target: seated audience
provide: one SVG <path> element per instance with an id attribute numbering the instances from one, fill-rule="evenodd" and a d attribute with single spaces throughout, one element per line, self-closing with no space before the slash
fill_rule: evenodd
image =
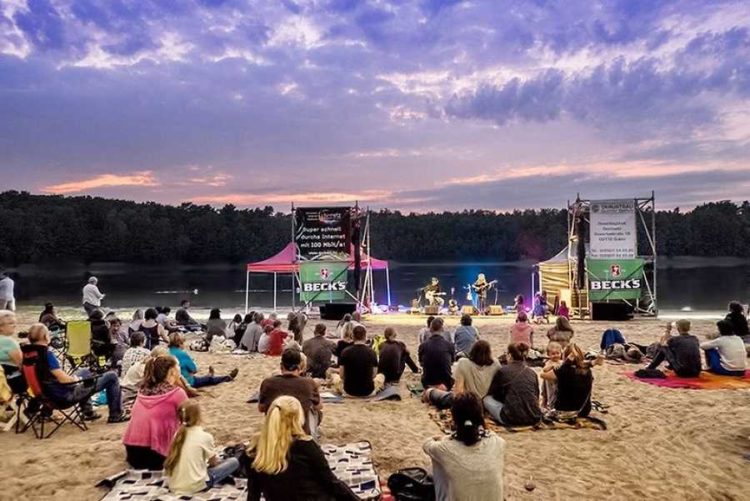
<path id="1" fill-rule="evenodd" d="M 307 358 L 307 364 L 310 376 L 316 378 L 325 379 L 327 370 L 329 369 L 336 345 L 325 337 L 326 332 L 326 328 L 325 324 L 320 323 L 315 326 L 314 333 L 314 337 L 305 341 L 302 346 L 302 350 Z"/>
<path id="2" fill-rule="evenodd" d="M 145 311 L 144 320 L 140 323 L 139 330 L 145 334 L 145 347 L 150 350 L 157 346 L 162 341 L 168 343 L 169 341 L 168 334 L 165 328 L 156 321 L 158 314 L 155 308 L 150 308 Z"/>
<path id="3" fill-rule="evenodd" d="M 234 340 L 237 347 L 239 347 L 243 336 L 248 326 L 252 323 L 255 313 L 253 310 L 244 316 L 241 324 L 236 328 Z"/>
<path id="4" fill-rule="evenodd" d="M 46 381 L 41 381 L 45 395 L 53 401 L 62 404 L 80 403 L 84 420 L 95 420 L 101 417 L 93 408 L 90 398 L 93 394 L 103 391 L 106 393 L 109 412 L 108 423 L 119 423 L 127 421 L 129 417 L 122 411 L 121 392 L 117 375 L 110 371 L 95 377 L 88 369 L 82 369 L 72 376 L 63 371 L 58 360 L 51 351 L 46 350 L 48 367 L 52 378 Z M 42 324 L 36 323 L 29 330 L 29 342 L 35 345 L 47 347 L 50 341 L 49 330 Z M 95 379 L 94 386 L 88 385 L 83 381 Z"/>
<path id="5" fill-rule="evenodd" d="M 343 337 L 343 332 L 346 324 L 351 322 L 352 318 L 351 314 L 346 313 L 342 318 L 337 324 L 335 333 L 335 337 L 339 339 Z"/>
<path id="6" fill-rule="evenodd" d="M 243 320 L 241 314 L 235 314 L 232 320 L 228 325 L 226 331 L 228 339 L 234 340 L 237 336 L 237 332 L 242 324 Z"/>
<path id="7" fill-rule="evenodd" d="M 339 375 L 343 383 L 343 390 L 348 395 L 358 397 L 368 396 L 381 389 L 384 381 L 382 375 L 376 379 L 378 363 L 376 354 L 366 343 L 366 330 L 364 326 L 359 325 L 354 328 L 354 344 L 344 350 L 339 360 Z"/>
<path id="8" fill-rule="evenodd" d="M 557 392 L 555 406 L 555 410 L 568 413 L 574 413 L 580 417 L 587 417 L 591 411 L 591 399 L 593 387 L 593 376 L 591 370 L 592 362 L 586 361 L 583 351 L 575 344 L 571 343 L 564 349 L 561 364 L 550 371 L 542 372 L 541 376 L 543 380 L 557 382 Z M 600 356 L 592 363 L 598 365 L 602 363 L 604 359 Z"/>
<path id="9" fill-rule="evenodd" d="M 421 345 L 429 337 L 431 332 L 430 329 L 432 321 L 436 318 L 431 315 L 427 317 L 426 326 L 421 329 L 418 334 L 418 343 Z"/>
<path id="10" fill-rule="evenodd" d="M 39 322 L 45 325 L 50 331 L 59 330 L 64 330 L 66 326 L 66 322 L 59 318 L 56 313 L 54 306 L 52 303 L 49 302 L 45 304 L 44 309 L 41 313 L 39 318 Z"/>
<path id="11" fill-rule="evenodd" d="M 741 337 L 734 334 L 734 327 L 728 320 L 722 320 L 716 323 L 720 335 L 712 340 L 706 341 L 700 344 L 700 348 L 705 351 L 706 361 L 709 371 L 716 374 L 722 375 L 743 377 L 747 368 L 747 356 L 744 342 Z"/>
<path id="12" fill-rule="evenodd" d="M 542 414 L 539 404 L 539 382 L 536 372 L 525 364 L 526 356 L 529 349 L 528 345 L 522 343 L 508 345 L 508 365 L 501 367 L 495 374 L 490 385 L 487 396 L 483 399 L 484 407 L 494 420 L 501 424 L 508 426 L 528 426 L 537 424 L 542 419 Z"/>
<path id="13" fill-rule="evenodd" d="M 354 327 L 351 322 L 347 322 L 344 326 L 342 333 L 342 337 L 337 343 L 334 353 L 338 362 L 339 358 L 340 360 L 341 355 L 345 349 L 353 345 L 354 341 L 353 336 L 353 331 Z"/>
<path id="14" fill-rule="evenodd" d="M 262 496 L 266 501 L 290 501 L 294 500 L 327 501 L 358 501 L 359 499 L 350 488 L 333 474 L 321 448 L 303 429 L 304 415 L 303 407 L 297 399 L 291 396 L 279 396 L 269 406 L 260 433 L 253 438 L 249 451 L 251 462 L 248 474 L 249 482 L 248 501 L 260 501 Z"/>
<path id="15" fill-rule="evenodd" d="M 126 449 L 127 461 L 133 469 L 162 470 L 174 437 L 180 425 L 177 409 L 188 397 L 184 390 L 177 385 L 180 379 L 179 365 L 173 356 L 161 356 L 147 360 L 143 377 L 131 414 L 131 420 L 122 439 Z"/>
<path id="16" fill-rule="evenodd" d="M 671 335 L 672 328 L 672 324 L 668 323 L 666 327 L 666 331 L 660 342 L 659 350 L 647 369 L 656 369 L 666 360 L 673 371 L 680 377 L 696 377 L 701 373 L 702 365 L 700 351 L 700 344 L 698 338 L 690 334 L 690 330 L 691 324 L 689 320 L 681 319 L 676 322 L 676 326 L 679 334 L 676 336 Z"/>
<path id="17" fill-rule="evenodd" d="M 267 355 L 272 356 L 280 356 L 284 350 L 285 342 L 289 337 L 290 334 L 281 329 L 282 322 L 278 319 L 273 322 L 273 329 L 269 335 L 269 343 Z"/>
<path id="18" fill-rule="evenodd" d="M 221 383 L 233 381 L 236 377 L 238 373 L 237 367 L 231 371 L 229 375 L 225 376 L 215 376 L 211 367 L 209 367 L 209 375 L 205 376 L 197 376 L 198 368 L 195 362 L 192 358 L 184 349 L 184 336 L 180 333 L 175 332 L 170 335 L 169 350 L 170 354 L 177 359 L 182 377 L 184 377 L 188 384 L 194 388 L 216 385 Z"/>
<path id="19" fill-rule="evenodd" d="M 253 321 L 248 325 L 240 341 L 239 347 L 250 352 L 258 352 L 258 344 L 263 333 L 263 329 L 262 324 L 264 317 L 262 313 L 256 312 L 253 317 Z"/>
<path id="20" fill-rule="evenodd" d="M 303 376 L 306 367 L 300 351 L 295 349 L 286 349 L 281 356 L 281 374 L 265 378 L 261 384 L 258 403 L 258 408 L 261 413 L 266 413 L 274 400 L 283 395 L 288 395 L 293 397 L 301 403 L 305 415 L 304 428 L 307 433 L 317 437 L 317 430 L 322 418 L 322 403 L 320 398 L 318 385 L 313 379 Z"/>
<path id="21" fill-rule="evenodd" d="M 473 346 L 467 358 L 460 358 L 456 364 L 454 374 L 455 381 L 452 392 L 445 391 L 435 388 L 429 388 L 425 390 L 424 399 L 439 408 L 451 408 L 455 395 L 467 392 L 473 393 L 482 398 L 487 395 L 490 386 L 495 374 L 500 368 L 499 363 L 492 358 L 491 347 L 487 341 L 479 340 Z"/>
<path id="22" fill-rule="evenodd" d="M 574 334 L 573 328 L 571 326 L 569 321 L 566 317 L 558 316 L 554 327 L 548 330 L 547 334 L 548 340 L 559 343 L 564 348 L 569 344 Z"/>
<path id="23" fill-rule="evenodd" d="M 233 457 L 222 460 L 216 455 L 213 435 L 202 429 L 200 405 L 195 401 L 188 400 L 181 403 L 176 413 L 181 425 L 172 442 L 169 453 L 164 464 L 165 473 L 168 478 L 168 485 L 171 492 L 183 496 L 190 496 L 218 484 L 239 469 L 240 464 L 237 458 Z"/>
<path id="24" fill-rule="evenodd" d="M 424 388 L 433 387 L 437 387 L 444 390 L 449 390 L 453 387 L 452 366 L 455 357 L 455 350 L 453 344 L 444 337 L 442 330 L 432 328 L 439 319 L 442 328 L 442 319 L 437 318 L 431 323 L 431 335 L 418 347 L 418 359 L 423 371 L 421 380 Z"/>
<path id="25" fill-rule="evenodd" d="M 732 326 L 733 333 L 742 338 L 745 343 L 750 343 L 750 326 L 748 325 L 748 321 L 743 312 L 743 305 L 737 301 L 733 301 L 728 304 L 729 312 L 724 319 L 729 322 Z"/>
<path id="26" fill-rule="evenodd" d="M 273 327 L 274 324 L 277 320 L 278 316 L 276 312 L 273 312 L 269 314 L 269 316 L 262 323 L 262 327 L 271 326 Z"/>
<path id="27" fill-rule="evenodd" d="M 122 359 L 124 354 L 124 352 L 129 348 L 129 334 L 126 328 L 122 327 L 122 321 L 113 314 L 108 316 L 109 333 L 110 339 L 114 342 L 113 361 L 116 366 Z"/>
<path id="28" fill-rule="evenodd" d="M 273 325 L 261 325 L 263 332 L 258 341 L 258 352 L 266 355 L 269 349 L 270 341 L 270 335 L 273 330 Z"/>
<path id="29" fill-rule="evenodd" d="M 136 331 L 130 337 L 130 347 L 125 352 L 122 359 L 121 371 L 124 376 L 134 364 L 144 360 L 150 356 L 151 352 L 144 347 L 145 341 L 145 336 L 141 331 Z"/>
<path id="30" fill-rule="evenodd" d="M 559 317 L 563 317 L 567 319 L 571 318 L 570 317 L 570 311 L 567 305 L 565 300 L 561 300 L 559 305 L 557 309 L 557 316 Z"/>
<path id="31" fill-rule="evenodd" d="M 456 354 L 466 356 L 475 342 L 479 339 L 479 334 L 477 329 L 472 324 L 472 319 L 471 315 L 463 314 L 460 319 L 460 325 L 455 330 L 452 337 L 455 347 Z"/>
<path id="32" fill-rule="evenodd" d="M 437 317 L 430 323 L 430 336 L 436 333 L 440 334 L 447 342 L 453 344 L 453 339 L 451 333 L 448 331 L 444 330 L 444 319 L 441 317 Z"/>
<path id="33" fill-rule="evenodd" d="M 116 344 L 114 340 L 111 336 L 110 330 L 104 318 L 104 313 L 99 309 L 93 309 L 89 317 L 91 336 L 91 349 L 94 354 L 99 357 L 103 357 L 109 360 L 113 357 Z"/>
<path id="34" fill-rule="evenodd" d="M 0 310 L 0 363 L 3 368 L 7 377 L 19 370 L 21 366 L 23 357 L 18 340 L 15 338 L 16 322 L 16 316 L 14 312 L 9 310 Z"/>
<path id="35" fill-rule="evenodd" d="M 432 459 L 433 477 L 435 485 L 436 501 L 465 501 L 504 500 L 504 486 L 503 477 L 505 441 L 494 433 L 486 431 L 481 400 L 474 393 L 468 392 L 457 395 L 452 403 L 451 410 L 455 431 L 450 437 L 429 439 L 423 446 L 423 450 Z"/>
<path id="36" fill-rule="evenodd" d="M 140 331 L 140 326 L 144 319 L 144 312 L 140 309 L 136 309 L 133 314 L 132 319 L 128 326 L 128 331 L 130 335 L 134 332 Z"/>
<path id="37" fill-rule="evenodd" d="M 226 337 L 227 333 L 227 324 L 221 317 L 221 312 L 219 308 L 210 309 L 209 318 L 206 324 L 206 341 L 210 343 L 214 336 L 219 336 Z"/>
<path id="38" fill-rule="evenodd" d="M 387 327 L 384 331 L 384 341 L 380 346 L 377 372 L 384 375 L 385 384 L 395 384 L 399 382 L 407 364 L 411 370 L 415 374 L 419 372 L 419 368 L 413 360 L 405 344 L 396 339 L 397 333 L 393 327 Z"/>
<path id="39" fill-rule="evenodd" d="M 557 394 L 557 382 L 554 380 L 542 378 L 542 387 L 541 391 L 542 403 L 542 407 L 547 410 L 551 410 L 555 409 Z M 562 348 L 560 344 L 551 340 L 547 346 L 546 350 L 548 359 L 542 369 L 542 374 L 550 372 L 556 369 L 561 365 L 562 357 Z"/>
<path id="40" fill-rule="evenodd" d="M 180 327 L 178 326 L 177 322 L 169 318 L 171 312 L 171 308 L 167 306 L 160 307 L 156 307 L 157 313 L 158 313 L 156 321 L 169 333 L 179 331 Z"/>
<path id="41" fill-rule="evenodd" d="M 515 323 L 511 326 L 510 333 L 510 344 L 516 344 L 523 343 L 530 347 L 533 347 L 533 327 L 529 324 L 527 315 L 524 311 L 517 314 Z"/>
<path id="42" fill-rule="evenodd" d="M 515 297 L 514 301 L 513 312 L 514 310 L 517 314 L 523 311 L 525 313 L 526 311 L 524 303 L 524 296 L 520 294 Z"/>
<path id="43" fill-rule="evenodd" d="M 202 325 L 190 315 L 189 310 L 191 304 L 189 300 L 182 300 L 180 307 L 176 312 L 175 317 L 175 321 L 178 326 L 181 326 L 190 331 L 200 331 L 204 326 Z"/>

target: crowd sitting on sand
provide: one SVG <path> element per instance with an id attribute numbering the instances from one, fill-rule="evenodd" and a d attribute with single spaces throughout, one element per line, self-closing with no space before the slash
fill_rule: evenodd
<path id="1" fill-rule="evenodd" d="M 288 315 L 286 331 L 277 316 L 253 312 L 226 323 L 215 308 L 204 325 L 190 316 L 190 303 L 184 300 L 172 321 L 168 307 L 137 310 L 127 325 L 111 314 L 105 315 L 98 304 L 83 302 L 91 325 L 91 350 L 105 364 L 68 374 L 53 351 L 53 333 L 67 328 L 49 303 L 20 344 L 16 339 L 16 316 L 11 310 L 0 310 L 0 364 L 13 391 L 21 391 L 22 367 L 26 352 L 43 354 L 46 373 L 43 381 L 45 397 L 61 403 L 79 403 L 85 420 L 99 419 L 90 399 L 96 393 L 105 392 L 109 423 L 128 422 L 123 438 L 128 465 L 136 469 L 165 470 L 170 490 L 179 495 L 189 495 L 213 487 L 242 469 L 249 479 L 249 499 L 271 501 L 293 499 L 358 499 L 351 489 L 333 474 L 317 441 L 323 416 L 322 385 L 347 398 L 369 398 L 398 386 L 407 367 L 421 379 L 423 401 L 440 409 L 451 409 L 452 435 L 428 440 L 422 448 L 432 461 L 436 500 L 503 499 L 504 440 L 490 430 L 485 414 L 499 426 L 516 427 L 536 426 L 545 420 L 587 418 L 595 405 L 593 368 L 617 351 L 639 360 L 651 356 L 647 371 L 656 371 L 665 361 L 679 377 L 696 377 L 702 369 L 701 349 L 709 371 L 726 376 L 743 376 L 747 367 L 746 349 L 750 336 L 742 305 L 732 301 L 726 318 L 717 323 L 717 336 L 702 342 L 692 335 L 688 319 L 670 323 L 660 341 L 649 347 L 628 343 L 618 331 L 609 328 L 602 336 L 601 352 L 588 353 L 576 344 L 573 326 L 561 315 L 547 331 L 544 346 L 522 307 L 509 331 L 507 353 L 497 358 L 468 315 L 463 315 L 456 330 L 447 330 L 442 317 L 430 317 L 420 333 L 416 361 L 393 327 L 386 327 L 381 335 L 370 336 L 357 313 L 345 316 L 332 333 L 321 323 L 314 325 L 312 338 L 304 339 L 307 317 L 300 312 Z M 203 346 L 230 340 L 236 349 L 279 357 L 280 373 L 264 378 L 258 396 L 258 409 L 266 418 L 244 455 L 219 457 L 212 435 L 203 429 L 198 388 L 233 381 L 239 370 L 218 377 L 209 366 L 208 374 L 200 375 L 198 366 L 186 348 L 186 335 L 200 330 Z M 91 290 L 90 301 L 102 300 Z"/>

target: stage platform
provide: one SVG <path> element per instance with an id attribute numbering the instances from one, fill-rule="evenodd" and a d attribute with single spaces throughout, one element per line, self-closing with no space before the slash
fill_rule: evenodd
<path id="1" fill-rule="evenodd" d="M 422 326 L 426 324 L 426 321 L 429 315 L 421 314 L 393 313 L 383 313 L 381 314 L 371 314 L 363 315 L 363 322 L 370 324 L 381 325 L 393 324 Z M 480 326 L 485 325 L 510 324 L 514 323 L 516 317 L 515 314 L 504 314 L 506 315 L 486 316 L 472 315 L 473 325 Z M 455 326 L 459 324 L 461 315 L 450 315 L 444 314 L 438 316 L 444 320 L 445 324 L 449 326 Z M 550 317 L 551 326 L 554 322 L 554 317 Z"/>

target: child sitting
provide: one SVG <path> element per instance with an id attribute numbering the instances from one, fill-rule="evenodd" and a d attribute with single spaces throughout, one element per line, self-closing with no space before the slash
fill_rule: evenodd
<path id="1" fill-rule="evenodd" d="M 552 410 L 555 408 L 557 393 L 557 381 L 542 379 L 542 408 L 546 410 Z M 553 341 L 548 343 L 547 350 L 546 348 L 548 360 L 541 371 L 544 373 L 550 372 L 561 365 L 562 353 L 562 346 L 558 343 Z"/>
<path id="2" fill-rule="evenodd" d="M 198 492 L 216 485 L 239 469 L 239 461 L 235 458 L 229 458 L 222 461 L 214 452 L 214 440 L 211 434 L 205 432 L 201 426 L 201 413 L 199 404 L 194 400 L 186 400 L 178 407 L 177 414 L 181 424 L 171 445 L 169 453 L 164 465 L 170 490 L 179 495 L 192 495 Z"/>

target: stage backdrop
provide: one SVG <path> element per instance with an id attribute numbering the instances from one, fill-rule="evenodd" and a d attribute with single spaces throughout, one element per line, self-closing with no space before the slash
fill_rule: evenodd
<path id="1" fill-rule="evenodd" d="M 637 250 L 635 201 L 631 199 L 621 199 L 619 200 L 591 200 L 590 205 L 590 245 L 589 256 L 593 259 L 628 258 L 635 258 Z"/>
<path id="2" fill-rule="evenodd" d="M 631 300 L 638 299 L 641 295 L 641 289 L 644 284 L 643 269 L 644 259 L 586 259 L 586 266 L 588 274 L 589 287 L 588 291 L 589 301 L 594 302 L 608 300 L 626 299 Z"/>
<path id="3" fill-rule="evenodd" d="M 350 207 L 332 207 L 330 208 L 295 208 L 295 238 L 299 251 L 300 261 L 349 261 L 351 237 Z"/>
<path id="4" fill-rule="evenodd" d="M 346 300 L 348 262 L 331 262 L 310 261 L 300 263 L 300 280 L 301 284 L 300 295 L 301 302 L 333 302 Z"/>

